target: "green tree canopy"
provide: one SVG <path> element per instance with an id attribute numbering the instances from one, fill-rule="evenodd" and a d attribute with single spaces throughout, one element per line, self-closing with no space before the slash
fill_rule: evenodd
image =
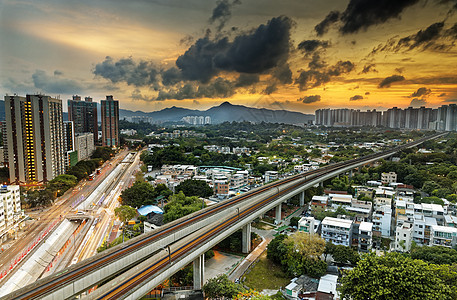
<path id="1" fill-rule="evenodd" d="M 300 221 L 300 217 L 292 217 L 290 220 L 289 225 L 292 226 L 298 227 L 298 222 Z"/>
<path id="2" fill-rule="evenodd" d="M 115 208 L 114 213 L 115 211 L 115 214 L 125 225 L 127 221 L 128 221 L 135 217 L 137 213 L 135 209 L 127 205 L 122 205 L 122 206 Z"/>
<path id="3" fill-rule="evenodd" d="M 457 263 L 457 250 L 449 248 L 438 246 L 428 247 L 425 246 L 421 247 L 412 247 L 410 254 L 411 258 L 416 259 L 421 259 L 421 260 L 435 264 L 447 264 L 451 265 L 452 264 Z"/>
<path id="4" fill-rule="evenodd" d="M 213 191 L 209 185 L 205 182 L 200 180 L 198 180 L 189 179 L 182 182 L 178 185 L 176 186 L 175 191 L 178 192 L 182 191 L 186 196 L 194 196 L 206 198 L 211 196 L 212 194 L 213 196 Z"/>
<path id="5" fill-rule="evenodd" d="M 349 271 L 342 279 L 342 284 L 339 289 L 341 296 L 345 299 L 361 300 L 370 299 L 374 300 L 397 299 L 403 300 L 404 299 L 455 299 L 457 291 L 456 281 L 457 279 L 457 266 L 427 264 L 421 260 L 414 260 L 397 253 L 387 253 L 383 256 L 378 256 L 374 253 L 370 253 L 363 257 L 352 271 Z"/>
<path id="6" fill-rule="evenodd" d="M 62 195 L 69 189 L 77 185 L 78 181 L 77 177 L 76 176 L 63 174 L 56 177 L 50 181 L 48 183 L 46 187 L 52 191 L 57 192 L 57 196 L 61 196 Z"/>
<path id="7" fill-rule="evenodd" d="M 165 205 L 164 210 L 164 224 L 180 218 L 184 216 L 199 210 L 206 206 L 203 201 L 197 197 L 186 197 L 182 191 L 178 192 L 180 193 L 170 196 L 169 202 Z"/>
<path id="8" fill-rule="evenodd" d="M 93 153 L 92 156 L 93 159 L 99 158 L 105 161 L 109 160 L 113 155 L 114 157 L 114 150 L 110 147 L 97 147 Z"/>
<path id="9" fill-rule="evenodd" d="M 240 293 L 244 291 L 244 288 L 240 285 L 233 282 L 228 278 L 226 274 L 223 274 L 216 277 L 210 279 L 204 284 L 203 288 L 206 298 L 213 299 L 231 299 Z"/>
<path id="10" fill-rule="evenodd" d="M 137 181 L 129 188 L 124 190 L 120 195 L 121 199 L 121 203 L 124 205 L 128 205 L 132 207 L 138 208 L 144 205 L 149 205 L 154 204 L 154 200 L 158 195 L 154 187 L 150 184 L 146 182 L 141 181 Z"/>

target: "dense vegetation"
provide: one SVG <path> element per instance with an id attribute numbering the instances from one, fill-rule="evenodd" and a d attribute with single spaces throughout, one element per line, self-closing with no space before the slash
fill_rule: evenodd
<path id="1" fill-rule="evenodd" d="M 342 284 L 339 290 L 344 298 L 358 300 L 371 299 L 375 300 L 388 299 L 456 299 L 457 295 L 457 265 L 441 265 L 429 264 L 421 260 L 415 260 L 397 253 L 387 253 L 383 256 L 377 256 L 374 252 L 364 256 L 353 270 L 348 272 L 342 279 Z"/>

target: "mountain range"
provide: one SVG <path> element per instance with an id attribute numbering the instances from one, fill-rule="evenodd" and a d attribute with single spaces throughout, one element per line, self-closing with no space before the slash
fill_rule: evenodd
<path id="1" fill-rule="evenodd" d="M 186 116 L 210 116 L 213 123 L 221 123 L 227 121 L 248 121 L 258 123 L 262 122 L 294 124 L 306 123 L 310 120 L 314 120 L 314 115 L 284 110 L 276 110 L 261 108 L 256 108 L 239 105 L 234 105 L 228 102 L 225 102 L 220 105 L 212 107 L 207 110 L 193 110 L 174 106 L 170 108 L 166 108 L 159 111 L 149 112 L 126 110 L 128 109 L 119 109 L 119 118 L 122 119 L 134 116 L 143 116 L 151 117 L 154 121 L 167 122 L 177 122 Z M 5 112 L 4 101 L 0 99 L 0 121 L 5 120 Z M 68 112 L 63 112 L 63 119 L 68 121 Z M 100 121 L 100 104 L 97 103 L 98 109 L 98 118 Z"/>
<path id="2" fill-rule="evenodd" d="M 160 111 L 150 112 L 134 111 L 122 109 L 119 112 L 121 120 L 126 117 L 139 116 L 143 116 L 152 117 L 154 121 L 171 122 L 175 122 L 179 121 L 186 116 L 210 116 L 213 123 L 219 123 L 227 121 L 248 121 L 258 123 L 262 122 L 295 124 L 306 123 L 310 120 L 314 120 L 314 115 L 284 110 L 276 110 L 261 108 L 256 108 L 239 105 L 234 105 L 228 102 L 225 102 L 220 105 L 212 107 L 207 110 L 193 110 L 174 106 L 170 108 L 166 108 Z"/>

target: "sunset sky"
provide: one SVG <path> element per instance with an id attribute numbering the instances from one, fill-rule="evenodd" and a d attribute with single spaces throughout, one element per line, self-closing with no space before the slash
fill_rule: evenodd
<path id="1" fill-rule="evenodd" d="M 234 104 L 313 113 L 317 108 L 336 108 L 385 109 L 391 107 L 425 106 L 434 107 L 457 102 L 457 0 L 349 0 L 221 0 L 217 1 L 197 0 L 85 0 L 73 1 L 51 0 L 0 0 L 0 91 L 3 95 L 16 93 L 22 95 L 39 92 L 66 100 L 75 94 L 93 97 L 97 102 L 109 94 L 119 101 L 122 109 L 153 111 L 173 106 L 203 109 L 228 101 Z"/>

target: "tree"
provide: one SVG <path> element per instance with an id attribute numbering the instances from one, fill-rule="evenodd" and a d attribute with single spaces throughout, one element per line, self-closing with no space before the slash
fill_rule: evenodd
<path id="1" fill-rule="evenodd" d="M 283 260 L 284 260 L 286 253 L 287 248 L 286 250 L 284 243 L 284 239 L 288 236 L 281 234 L 277 236 L 268 244 L 267 253 L 267 258 L 275 263 L 280 265 Z"/>
<path id="2" fill-rule="evenodd" d="M 63 195 L 67 190 L 77 185 L 78 181 L 77 177 L 72 175 L 64 174 L 56 177 L 50 181 L 48 183 L 46 188 L 52 190 L 50 191 L 57 192 L 58 197 Z"/>
<path id="3" fill-rule="evenodd" d="M 337 245 L 335 245 L 330 253 L 332 256 L 334 261 L 341 264 L 350 264 L 354 265 L 359 261 L 360 257 L 357 251 L 356 251 L 349 246 Z"/>
<path id="4" fill-rule="evenodd" d="M 137 215 L 137 213 L 135 209 L 127 205 L 122 205 L 122 206 L 115 208 L 115 210 L 114 211 L 116 216 L 125 224 Z"/>
<path id="5" fill-rule="evenodd" d="M 114 211 L 116 216 L 123 222 L 124 226 L 124 228 L 122 232 L 122 242 L 124 242 L 124 235 L 127 221 L 128 221 L 134 217 L 135 217 L 137 213 L 135 209 L 127 205 L 122 205 L 122 206 L 115 208 L 115 210 Z"/>
<path id="6" fill-rule="evenodd" d="M 114 157 L 114 150 L 110 147 L 97 147 L 93 153 L 92 156 L 93 159 L 100 158 L 104 161 L 105 161 L 109 160 L 113 155 Z"/>
<path id="7" fill-rule="evenodd" d="M 339 289 L 342 298 L 347 299 L 359 300 L 366 299 L 378 300 L 391 299 L 452 299 L 456 296 L 457 288 L 454 281 L 457 280 L 457 272 L 448 265 L 440 266 L 426 263 L 420 260 L 414 260 L 397 253 L 387 253 L 383 256 L 377 256 L 373 252 L 364 256 L 353 270 L 348 272 L 342 279 L 342 284 Z"/>
<path id="8" fill-rule="evenodd" d="M 292 217 L 290 220 L 289 225 L 292 226 L 298 227 L 298 223 L 300 219 L 300 217 Z"/>
<path id="9" fill-rule="evenodd" d="M 200 180 L 198 180 L 189 179 L 182 182 L 178 185 L 176 187 L 174 192 L 178 192 L 182 191 L 186 196 L 194 196 L 206 198 L 211 196 L 212 194 L 213 196 L 213 191 L 209 185 L 205 182 Z"/>
<path id="10" fill-rule="evenodd" d="M 234 297 L 233 300 L 264 300 L 273 299 L 269 296 L 260 294 L 258 291 L 254 290 L 250 290 L 242 292 L 241 292 Z"/>
<path id="11" fill-rule="evenodd" d="M 325 240 L 315 234 L 310 234 L 298 231 L 292 235 L 285 238 L 284 243 L 287 250 L 282 262 L 282 265 L 286 267 L 286 271 L 291 275 L 297 276 L 301 274 L 307 274 L 313 277 L 319 277 L 326 273 L 327 264 L 323 261 L 319 259 L 324 252 L 325 246 Z"/>
<path id="12" fill-rule="evenodd" d="M 244 291 L 244 288 L 240 285 L 233 282 L 229 280 L 228 276 L 225 273 L 216 277 L 210 279 L 204 284 L 203 289 L 204 294 L 205 292 L 205 297 L 211 299 L 231 299 L 240 293 Z"/>
<path id="13" fill-rule="evenodd" d="M 158 196 L 153 186 L 149 183 L 140 181 L 136 181 L 130 188 L 124 190 L 120 195 L 121 199 L 121 203 L 124 205 L 129 205 L 129 206 L 138 208 L 144 205 L 154 204 L 154 199 Z"/>
<path id="14" fill-rule="evenodd" d="M 443 200 L 435 196 L 430 196 L 432 197 L 425 197 L 420 200 L 421 203 L 425 203 L 434 204 L 444 205 L 444 204 Z"/>
<path id="15" fill-rule="evenodd" d="M 168 203 L 164 208 L 164 223 L 167 223 L 199 210 L 206 206 L 203 200 L 196 197 L 186 197 L 182 191 L 177 194 L 170 196 L 170 199 Z"/>
<path id="16" fill-rule="evenodd" d="M 412 247 L 410 254 L 411 259 L 419 259 L 430 263 L 442 265 L 440 264 L 447 264 L 451 265 L 452 264 L 457 263 L 457 250 L 449 248 L 438 246 L 431 247 Z"/>

